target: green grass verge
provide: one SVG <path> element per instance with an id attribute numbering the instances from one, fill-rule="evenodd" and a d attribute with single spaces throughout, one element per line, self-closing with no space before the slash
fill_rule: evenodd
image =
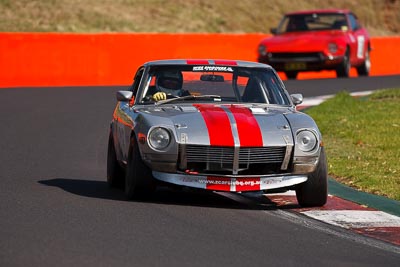
<path id="1" fill-rule="evenodd" d="M 321 130 L 328 157 L 329 174 L 337 180 L 362 191 L 388 197 L 400 201 L 400 89 L 389 89 L 375 92 L 367 97 L 359 98 L 353 98 L 346 92 L 342 92 L 318 106 L 309 109 L 305 112 L 313 117 Z"/>

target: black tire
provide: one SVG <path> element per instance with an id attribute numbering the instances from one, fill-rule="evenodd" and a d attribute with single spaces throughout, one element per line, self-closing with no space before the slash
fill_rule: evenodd
<path id="1" fill-rule="evenodd" d="M 327 184 L 327 176 L 328 178 L 326 155 L 323 147 L 322 149 L 321 147 L 320 158 L 316 168 L 314 172 L 308 175 L 308 180 L 303 183 L 298 185 L 296 189 L 296 196 L 299 204 L 304 207 L 317 207 L 322 206 L 326 204 L 328 191 Z"/>
<path id="2" fill-rule="evenodd" d="M 289 71 L 284 73 L 286 74 L 286 75 L 288 79 L 289 79 L 293 80 L 297 78 L 298 72 L 296 71 Z"/>
<path id="3" fill-rule="evenodd" d="M 112 133 L 110 130 L 108 145 L 107 162 L 107 182 L 108 186 L 112 188 L 112 187 L 123 188 L 124 186 L 125 172 L 124 170 L 119 163 L 116 156 L 115 148 Z"/>
<path id="4" fill-rule="evenodd" d="M 156 184 L 154 179 L 152 175 L 151 169 L 145 165 L 141 157 L 138 145 L 135 136 L 131 137 L 129 150 L 127 166 L 125 180 L 125 193 L 128 199 L 139 199 L 148 198 L 156 188 Z"/>
<path id="5" fill-rule="evenodd" d="M 345 78 L 349 77 L 350 73 L 351 66 L 350 59 L 350 51 L 347 47 L 343 60 L 343 61 L 338 67 L 336 70 L 337 77 L 344 78 Z"/>
<path id="6" fill-rule="evenodd" d="M 370 59 L 370 55 L 369 48 L 368 48 L 365 55 L 365 60 L 362 65 L 361 65 L 356 68 L 357 70 L 358 76 L 369 76 L 371 64 Z"/>

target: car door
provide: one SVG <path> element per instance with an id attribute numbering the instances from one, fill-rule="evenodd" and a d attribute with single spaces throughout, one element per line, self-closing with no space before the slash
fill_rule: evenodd
<path id="1" fill-rule="evenodd" d="M 349 19 L 351 30 L 350 34 L 353 35 L 349 38 L 352 40 L 351 51 L 351 61 L 352 65 L 357 64 L 360 62 L 364 61 L 365 57 L 365 53 L 366 49 L 368 49 L 367 45 L 368 43 L 366 31 L 359 23 L 356 16 L 352 13 L 349 14 Z"/>
<path id="2" fill-rule="evenodd" d="M 117 132 L 119 142 L 119 146 L 121 153 L 122 161 L 127 161 L 128 155 L 129 150 L 130 138 L 134 125 L 134 119 L 132 110 L 134 106 L 135 97 L 142 78 L 144 72 L 144 68 L 140 67 L 136 73 L 132 85 L 129 90 L 133 92 L 133 96 L 131 101 L 125 102 L 120 101 L 118 104 L 119 106 L 119 112 Z"/>

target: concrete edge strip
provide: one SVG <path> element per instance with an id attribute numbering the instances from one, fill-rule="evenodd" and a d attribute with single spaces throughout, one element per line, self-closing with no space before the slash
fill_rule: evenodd
<path id="1" fill-rule="evenodd" d="M 328 189 L 329 193 L 338 197 L 363 205 L 374 208 L 378 210 L 383 211 L 396 216 L 400 217 L 400 201 L 389 199 L 385 197 L 362 192 L 342 184 L 333 179 L 334 178 L 329 177 L 328 182 Z"/>

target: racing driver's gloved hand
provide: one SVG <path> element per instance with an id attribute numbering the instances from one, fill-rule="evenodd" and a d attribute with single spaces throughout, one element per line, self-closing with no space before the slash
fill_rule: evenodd
<path id="1" fill-rule="evenodd" d="M 158 92 L 156 93 L 152 96 L 152 97 L 154 101 L 166 100 L 166 93 L 162 92 Z"/>

